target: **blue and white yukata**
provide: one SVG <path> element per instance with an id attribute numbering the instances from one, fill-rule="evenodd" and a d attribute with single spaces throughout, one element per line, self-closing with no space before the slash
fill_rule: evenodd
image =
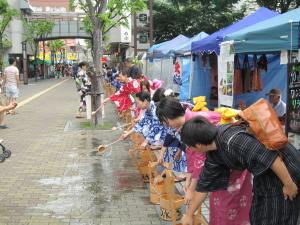
<path id="1" fill-rule="evenodd" d="M 145 110 L 145 111 L 141 117 L 140 121 L 133 128 L 135 132 L 140 133 L 141 133 L 151 146 L 152 145 L 158 145 L 162 144 L 162 142 L 164 134 L 166 128 L 162 125 L 156 115 L 156 107 L 153 101 L 151 101 L 150 104 L 149 108 Z"/>
<path id="2" fill-rule="evenodd" d="M 186 154 L 185 152 L 186 146 L 180 142 L 180 134 L 173 129 L 169 128 L 166 128 L 167 130 L 164 140 L 164 147 L 166 147 L 166 150 L 164 156 L 164 162 L 172 162 L 173 164 L 173 171 L 178 172 L 186 172 L 187 170 L 187 165 Z M 179 149 L 183 151 L 179 160 L 174 160 L 176 153 Z"/>

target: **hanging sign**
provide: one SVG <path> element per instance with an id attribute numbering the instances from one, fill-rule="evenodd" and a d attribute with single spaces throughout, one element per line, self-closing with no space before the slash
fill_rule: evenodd
<path id="1" fill-rule="evenodd" d="M 287 114 L 286 112 L 287 120 L 287 132 L 298 133 L 300 134 L 300 63 L 292 63 L 288 65 L 288 91 Z"/>
<path id="2" fill-rule="evenodd" d="M 173 82 L 178 85 L 182 85 L 181 70 L 181 64 L 180 59 L 181 58 L 177 57 L 174 64 L 174 71 L 173 78 Z"/>
<path id="3" fill-rule="evenodd" d="M 222 106 L 226 106 L 233 107 L 233 87 L 234 65 L 234 54 L 232 49 L 233 45 L 233 42 L 224 42 L 221 44 L 220 55 L 218 58 L 218 91 L 219 105 Z"/>

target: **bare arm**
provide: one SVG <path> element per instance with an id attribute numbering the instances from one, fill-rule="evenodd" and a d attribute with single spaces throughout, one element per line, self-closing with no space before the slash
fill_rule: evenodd
<path id="1" fill-rule="evenodd" d="M 193 178 L 192 177 L 191 182 L 187 189 L 185 196 L 185 204 L 190 205 L 193 200 L 194 195 L 196 188 L 198 180 Z"/>
<path id="2" fill-rule="evenodd" d="M 277 176 L 281 181 L 283 184 L 283 192 L 286 200 L 289 196 L 290 201 L 291 200 L 296 197 L 298 190 L 297 186 L 296 185 L 293 181 L 290 175 L 290 174 L 281 158 L 278 156 L 273 163 L 271 167 L 272 170 Z"/>
<path id="3" fill-rule="evenodd" d="M 121 137 L 122 140 L 126 139 L 126 138 L 134 133 L 134 130 L 132 129 L 128 132 L 124 133 Z"/>
<path id="4" fill-rule="evenodd" d="M 10 105 L 6 106 L 0 106 L 0 113 L 2 113 L 10 110 L 16 108 L 17 104 L 18 103 L 11 103 Z"/>
<path id="5" fill-rule="evenodd" d="M 201 192 L 195 192 L 194 195 L 193 201 L 192 201 L 190 206 L 187 209 L 186 215 L 183 217 L 182 224 L 185 225 L 193 225 L 193 216 L 197 209 L 199 208 L 206 198 L 208 194 L 209 193 Z"/>
<path id="6" fill-rule="evenodd" d="M 3 78 L 3 85 L 5 85 L 7 80 L 7 76 L 5 72 L 4 71 Z"/>
<path id="7" fill-rule="evenodd" d="M 159 163 L 163 163 L 163 160 L 166 149 L 165 147 L 162 147 L 159 154 L 158 161 Z"/>
<path id="8" fill-rule="evenodd" d="M 20 82 L 19 75 L 18 73 L 15 77 L 16 79 L 16 83 L 18 88 L 19 88 Z"/>

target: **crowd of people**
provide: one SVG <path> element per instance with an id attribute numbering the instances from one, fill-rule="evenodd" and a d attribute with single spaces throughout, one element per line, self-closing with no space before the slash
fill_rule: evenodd
<path id="1" fill-rule="evenodd" d="M 106 81 L 116 88 L 116 93 L 105 99 L 104 104 L 111 102 L 115 104 L 119 112 L 130 110 L 135 124 L 132 129 L 123 133 L 120 139 L 125 139 L 133 133 L 142 134 L 145 140 L 141 147 L 148 147 L 159 152 L 158 163 L 170 162 L 175 173 L 177 181 L 185 180 L 185 202 L 187 206 L 186 214 L 183 219 L 183 225 L 193 225 L 192 219 L 195 212 L 201 205 L 209 192 L 210 210 L 209 225 L 296 225 L 300 207 L 300 198 L 298 194 L 298 187 L 300 183 L 300 152 L 289 143 L 282 151 L 270 151 L 252 134 L 241 124 L 228 123 L 235 119 L 222 118 L 220 111 L 211 111 L 204 107 L 197 107 L 179 101 L 172 90 L 166 90 L 163 86 L 163 81 L 155 80 L 151 81 L 138 69 L 134 68 L 129 59 L 117 69 L 106 68 Z M 280 93 L 279 89 L 273 89 L 269 94 L 269 99 L 281 120 L 284 115 L 285 105 L 280 99 Z"/>

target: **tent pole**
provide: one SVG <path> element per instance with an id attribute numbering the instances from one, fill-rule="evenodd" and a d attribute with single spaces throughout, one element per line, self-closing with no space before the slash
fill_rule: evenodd
<path id="1" fill-rule="evenodd" d="M 189 80 L 190 78 L 189 87 L 189 94 L 188 98 L 190 99 L 192 98 L 191 94 L 192 96 L 191 91 L 192 93 L 192 85 L 194 74 L 194 63 L 193 56 L 191 53 L 191 62 L 190 71 L 190 75 Z"/>

